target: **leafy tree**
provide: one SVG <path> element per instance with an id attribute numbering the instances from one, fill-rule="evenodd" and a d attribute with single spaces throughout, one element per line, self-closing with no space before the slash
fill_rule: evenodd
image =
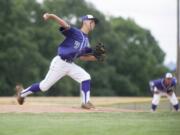
<path id="1" fill-rule="evenodd" d="M 158 76 L 163 75 L 161 74 L 168 70 L 163 66 L 164 57 L 165 55 L 158 45 L 157 41 L 156 41 L 148 30 L 143 29 L 136 24 L 133 20 L 129 19 L 125 20 L 122 18 L 112 18 L 111 21 L 112 30 L 116 33 L 116 37 L 119 37 L 119 41 L 116 45 L 116 48 L 113 53 L 117 54 L 113 56 L 111 63 L 116 61 L 116 68 L 119 75 L 123 75 L 128 77 L 130 82 L 135 89 L 137 89 L 133 91 L 137 91 L 137 95 L 141 95 L 148 94 L 148 84 L 149 80 L 155 77 L 155 73 Z M 132 91 L 131 87 L 128 91 Z M 120 87 L 121 83 L 120 85 L 120 82 L 118 87 Z"/>
<path id="2" fill-rule="evenodd" d="M 32 80 L 36 81 L 40 79 L 40 75 L 41 75 L 43 71 L 40 67 L 44 67 L 48 62 L 39 52 L 38 47 L 31 37 L 31 33 L 33 30 L 33 28 L 35 21 L 31 15 L 34 10 L 39 8 L 39 7 L 35 1 L 7 0 L 3 0 L 1 1 L 0 2 L 1 7 L 0 9 L 2 10 L 0 16 L 2 18 L 1 23 L 2 28 L 1 26 L 0 40 L 1 48 L 0 59 L 1 63 L 0 68 L 1 75 L 0 79 L 1 85 L 1 95 L 5 96 L 14 94 L 13 90 L 16 83 L 22 83 L 26 85 Z M 29 4 L 33 6 L 33 4 L 36 5 L 37 6 L 31 9 L 29 8 Z"/>

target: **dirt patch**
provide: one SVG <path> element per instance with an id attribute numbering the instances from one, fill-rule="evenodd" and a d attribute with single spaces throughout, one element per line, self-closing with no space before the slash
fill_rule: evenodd
<path id="1" fill-rule="evenodd" d="M 66 113 L 64 112 L 69 113 L 78 113 L 82 112 L 80 113 L 93 112 L 141 112 L 143 111 L 137 110 L 120 109 L 112 108 L 100 107 L 96 107 L 98 108 L 88 110 L 80 108 L 81 107 L 67 107 L 53 106 L 45 105 L 41 106 L 37 105 L 20 105 L 22 106 L 18 105 L 0 105 L 0 113 L 8 113 L 12 112 L 19 113 L 46 113 L 44 112 L 49 113 L 59 113 L 57 112 Z"/>
<path id="2" fill-rule="evenodd" d="M 110 98 L 106 98 L 106 103 L 103 98 L 93 98 L 93 103 L 97 103 L 94 105 L 97 106 L 95 109 L 91 109 L 89 110 L 83 109 L 80 107 L 80 103 L 79 98 L 75 97 L 61 97 L 41 98 L 37 98 L 31 97 L 26 99 L 26 101 L 24 105 L 18 105 L 15 97 L 3 97 L 1 98 L 0 99 L 0 113 L 8 113 L 12 112 L 19 113 L 59 113 L 78 113 L 97 112 L 145 112 L 141 110 L 126 109 L 111 107 L 110 106 L 106 107 L 101 107 L 105 105 L 107 102 L 107 101 L 111 103 L 113 100 L 115 104 L 116 102 L 117 104 L 117 100 L 115 97 L 114 99 Z"/>

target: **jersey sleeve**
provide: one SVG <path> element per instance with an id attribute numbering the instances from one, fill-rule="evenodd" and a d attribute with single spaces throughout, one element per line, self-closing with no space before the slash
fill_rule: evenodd
<path id="1" fill-rule="evenodd" d="M 79 29 L 75 28 L 76 27 L 71 27 L 67 29 L 66 29 L 62 27 L 60 27 L 59 30 L 64 36 L 68 38 L 78 39 L 83 36 L 82 35 L 82 34 Z"/>
<path id="2" fill-rule="evenodd" d="M 151 92 L 152 91 L 153 91 L 155 86 L 153 81 L 150 81 L 149 84 Z"/>
<path id="3" fill-rule="evenodd" d="M 92 48 L 88 47 L 84 47 L 86 48 L 83 48 L 80 52 L 77 57 L 88 55 L 92 54 L 93 52 Z"/>
<path id="4" fill-rule="evenodd" d="M 172 86 L 176 86 L 177 82 L 177 79 L 174 77 L 172 81 Z"/>
<path id="5" fill-rule="evenodd" d="M 156 86 L 154 81 L 150 81 L 149 83 L 151 92 L 157 92 L 158 90 L 158 88 Z"/>

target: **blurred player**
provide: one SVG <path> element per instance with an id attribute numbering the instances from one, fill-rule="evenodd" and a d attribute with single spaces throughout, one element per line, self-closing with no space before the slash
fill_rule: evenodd
<path id="1" fill-rule="evenodd" d="M 66 22 L 62 19 L 54 14 L 44 13 L 43 17 L 45 21 L 49 20 L 53 20 L 57 22 L 60 26 L 60 31 L 64 36 L 65 38 L 63 42 L 59 44 L 58 51 L 57 49 L 57 54 L 52 60 L 50 65 L 49 70 L 45 78 L 41 81 L 37 83 L 32 84 L 32 85 L 25 89 L 21 88 L 22 91 L 19 93 L 17 100 L 20 105 L 24 104 L 25 98 L 25 97 L 33 93 L 41 91 L 46 91 L 59 80 L 66 75 L 70 76 L 73 79 L 79 83 L 80 83 L 80 87 L 82 98 L 82 103 L 81 107 L 86 109 L 90 109 L 95 107 L 94 106 L 90 101 L 90 82 L 91 78 L 89 74 L 82 68 L 74 63 L 74 60 L 78 58 L 83 61 L 95 61 L 98 59 L 93 55 L 89 53 L 93 51 L 91 50 L 88 37 L 88 33 L 92 31 L 95 27 L 95 26 L 98 21 L 94 16 L 90 15 L 86 15 L 82 17 L 82 25 L 81 29 L 76 28 L 71 26 Z"/>
<path id="2" fill-rule="evenodd" d="M 170 73 L 166 73 L 164 78 L 163 78 L 156 80 L 150 81 L 150 88 L 153 94 L 152 104 L 151 111 L 156 111 L 158 105 L 160 100 L 161 96 L 166 96 L 169 100 L 173 106 L 175 111 L 178 111 L 179 109 L 179 105 L 178 100 L 174 92 L 174 90 L 176 86 L 176 78 Z"/>

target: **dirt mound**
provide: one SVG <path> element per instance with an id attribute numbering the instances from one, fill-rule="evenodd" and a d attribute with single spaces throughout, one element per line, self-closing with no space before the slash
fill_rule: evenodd
<path id="1" fill-rule="evenodd" d="M 0 105 L 0 113 L 8 113 L 12 112 L 19 113 L 59 113 L 57 112 L 66 113 L 64 112 L 69 113 L 78 113 L 82 112 L 80 113 L 93 112 L 143 112 L 141 111 L 134 110 L 122 109 L 111 108 L 101 107 L 96 107 L 98 108 L 88 110 L 80 108 L 81 107 L 67 107 L 53 106 L 45 105 L 41 106 L 37 105 L 21 105 L 23 106 L 17 105 Z"/>
<path id="2" fill-rule="evenodd" d="M 1 97 L 0 100 L 0 113 L 8 113 L 12 112 L 19 113 L 56 113 L 61 112 L 71 113 L 75 113 L 98 112 L 144 112 L 140 110 L 128 109 L 126 109 L 118 108 L 110 106 L 112 104 L 116 104 L 123 101 L 130 101 L 130 99 L 124 99 L 115 97 L 113 98 L 98 98 L 93 98 L 93 103 L 97 103 L 94 105 L 97 106 L 95 109 L 87 110 L 81 108 L 80 105 L 80 101 L 78 97 L 35 97 L 31 97 L 27 98 L 25 104 L 23 105 L 18 105 L 15 97 Z"/>

